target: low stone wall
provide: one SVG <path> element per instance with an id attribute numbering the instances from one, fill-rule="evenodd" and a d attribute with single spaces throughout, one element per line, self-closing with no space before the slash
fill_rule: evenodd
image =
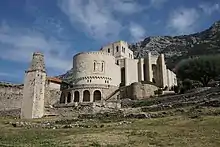
<path id="1" fill-rule="evenodd" d="M 23 95 L 23 85 L 10 84 L 4 83 L 0 83 L 0 111 L 9 110 L 20 109 L 21 107 Z M 45 92 L 45 106 L 53 105 L 59 102 L 60 101 L 61 91 L 54 89 L 53 89 L 46 87 Z"/>
<path id="2" fill-rule="evenodd" d="M 7 110 L 11 110 L 21 108 L 21 104 L 23 96 L 23 85 L 6 84 L 0 83 L 0 111 Z"/>
<path id="3" fill-rule="evenodd" d="M 47 106 L 54 105 L 59 103 L 60 102 L 61 92 L 60 90 L 56 89 L 52 89 L 48 87 L 46 87 L 45 90 L 45 104 L 44 102 L 45 106 Z"/>
<path id="4" fill-rule="evenodd" d="M 135 82 L 137 83 L 134 83 L 128 86 L 124 87 L 123 86 L 120 90 L 120 97 L 121 99 L 128 98 L 133 100 L 149 98 L 150 96 L 154 96 L 155 95 L 154 92 L 155 90 L 159 90 L 157 89 L 159 88 L 154 85 L 148 84 L 143 84 L 139 82 Z"/>

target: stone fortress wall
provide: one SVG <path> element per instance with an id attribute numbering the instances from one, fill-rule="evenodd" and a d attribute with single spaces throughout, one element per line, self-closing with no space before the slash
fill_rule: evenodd
<path id="1" fill-rule="evenodd" d="M 23 90 L 24 86 L 20 84 L 14 84 L 4 83 L 0 83 L 0 111 L 18 109 L 22 108 L 21 107 L 23 96 Z M 47 108 L 48 107 L 55 104 L 59 103 L 60 101 L 61 92 L 60 89 L 55 89 L 51 87 L 51 89 L 48 84 L 45 88 L 45 100 L 44 104 Z"/>
<path id="2" fill-rule="evenodd" d="M 21 108 L 21 103 L 23 96 L 23 85 L 10 84 L 6 83 L 0 83 L 0 111 L 6 110 L 19 109 Z"/>

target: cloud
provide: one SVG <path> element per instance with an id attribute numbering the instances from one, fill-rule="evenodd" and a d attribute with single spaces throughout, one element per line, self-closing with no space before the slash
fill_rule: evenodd
<path id="1" fill-rule="evenodd" d="M 146 9 L 148 7 L 145 7 L 133 0 L 111 0 L 110 2 L 110 6 L 112 3 L 113 7 L 112 8 L 116 11 L 117 11 L 124 14 L 132 14 L 140 12 Z"/>
<path id="2" fill-rule="evenodd" d="M 199 8 L 203 10 L 202 11 L 206 14 L 210 15 L 214 13 L 215 12 L 220 12 L 220 4 L 217 3 L 213 4 L 207 3 L 203 3 L 199 5 Z"/>
<path id="3" fill-rule="evenodd" d="M 192 8 L 180 8 L 176 10 L 175 10 L 172 12 L 171 13 L 168 20 L 167 28 L 170 30 L 175 32 L 176 34 L 180 35 L 184 34 L 191 33 L 196 29 L 196 23 L 200 16 L 196 9 Z"/>
<path id="4" fill-rule="evenodd" d="M 71 68 L 71 60 L 66 59 L 67 52 L 70 47 L 69 43 L 64 41 L 58 40 L 54 37 L 47 37 L 43 34 L 39 32 L 33 31 L 23 28 L 15 28 L 8 25 L 4 23 L 4 24 L 0 26 L 0 47 L 2 51 L 4 47 L 5 48 L 8 48 L 4 50 L 4 54 L 0 54 L 1 59 L 25 63 L 26 62 L 30 62 L 33 52 L 38 51 L 44 53 L 45 59 L 46 67 L 55 69 L 60 71 L 64 71 Z"/>
<path id="5" fill-rule="evenodd" d="M 130 35 L 131 33 L 132 39 L 133 41 L 137 41 L 143 39 L 144 38 L 146 33 L 144 28 L 142 26 L 135 23 L 130 23 L 129 29 Z"/>
<path id="6" fill-rule="evenodd" d="M 104 39 L 109 38 L 107 37 L 113 38 L 117 37 L 122 27 L 119 21 L 116 20 L 111 13 L 102 2 L 98 1 L 93 1 L 89 0 L 88 3 L 83 3 L 86 1 L 76 0 L 64 0 L 66 1 L 61 1 L 61 6 L 60 4 L 61 9 L 68 17 L 73 26 L 75 26 L 77 22 L 78 23 L 83 26 L 82 28 L 86 33 L 88 30 L 89 35 L 96 39 Z"/>
<path id="7" fill-rule="evenodd" d="M 85 1 L 79 0 L 67 0 L 63 1 L 59 1 L 58 5 L 63 13 L 66 14 L 70 21 L 73 27 L 81 26 L 79 28 L 86 34 L 91 37 L 97 40 L 114 40 L 119 38 L 121 32 L 124 28 L 123 24 L 122 26 L 122 21 L 117 17 L 120 15 L 129 15 L 143 11 L 144 9 L 142 6 L 133 0 L 113 0 L 109 1 L 97 0 L 89 0 Z"/>

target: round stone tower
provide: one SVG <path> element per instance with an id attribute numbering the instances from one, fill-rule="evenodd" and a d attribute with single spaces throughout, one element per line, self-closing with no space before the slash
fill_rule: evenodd
<path id="1" fill-rule="evenodd" d="M 41 118 L 44 114 L 44 95 L 45 91 L 46 73 L 44 60 L 44 56 L 42 53 L 36 52 L 33 55 L 32 61 L 30 66 L 28 70 L 25 72 L 25 76 L 23 97 L 21 111 L 21 118 L 29 119 L 36 118 Z"/>

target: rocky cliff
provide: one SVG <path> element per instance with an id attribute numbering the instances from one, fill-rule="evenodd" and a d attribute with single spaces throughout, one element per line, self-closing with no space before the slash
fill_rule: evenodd
<path id="1" fill-rule="evenodd" d="M 173 69 L 177 63 L 179 61 L 184 58 L 188 58 L 188 57 L 201 55 L 208 54 L 213 54 L 220 53 L 220 21 L 216 21 L 210 28 L 201 32 L 189 35 L 175 36 L 174 37 L 168 36 L 162 36 L 148 37 L 146 38 L 142 41 L 132 44 L 129 46 L 132 51 L 133 49 L 136 58 L 143 57 L 145 56 L 148 51 L 151 51 L 153 55 L 154 54 L 159 55 L 157 54 L 164 53 L 165 55 L 166 61 L 168 65 L 168 68 Z"/>

